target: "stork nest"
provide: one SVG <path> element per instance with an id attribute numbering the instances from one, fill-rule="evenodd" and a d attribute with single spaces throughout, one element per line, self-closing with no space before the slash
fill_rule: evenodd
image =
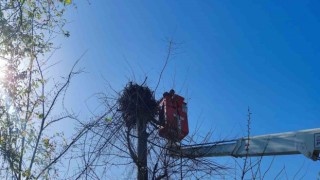
<path id="1" fill-rule="evenodd" d="M 127 127 L 130 128 L 135 127 L 138 121 L 147 121 L 144 123 L 147 123 L 153 119 L 157 114 L 158 110 L 158 105 L 157 101 L 156 101 L 152 91 L 146 86 L 139 85 L 135 83 L 129 82 L 125 88 L 124 88 L 123 92 L 118 100 L 119 104 L 119 110 L 122 114 L 122 118 L 123 118 Z"/>

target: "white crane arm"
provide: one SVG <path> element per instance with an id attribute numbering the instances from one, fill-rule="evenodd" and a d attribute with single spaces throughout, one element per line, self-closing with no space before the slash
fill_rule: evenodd
<path id="1" fill-rule="evenodd" d="M 278 155 L 283 155 L 302 154 L 309 158 L 313 160 L 319 160 L 320 144 L 320 128 L 316 129 L 302 130 L 301 131 L 272 134 L 242 138 L 231 141 L 226 141 L 222 142 L 214 143 L 210 145 L 205 145 L 183 146 L 180 149 L 178 148 L 173 149 L 171 153 L 176 156 L 180 155 L 184 156 L 201 157 L 226 156 L 243 157 Z"/>

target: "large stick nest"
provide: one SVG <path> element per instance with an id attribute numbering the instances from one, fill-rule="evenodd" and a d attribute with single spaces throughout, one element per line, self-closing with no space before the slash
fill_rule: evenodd
<path id="1" fill-rule="evenodd" d="M 153 119 L 157 114 L 158 110 L 158 104 L 154 97 L 153 92 L 146 86 L 142 86 L 135 83 L 129 82 L 125 88 L 124 88 L 123 92 L 118 100 L 119 104 L 119 110 L 121 111 L 123 119 L 124 119 L 126 126 L 130 128 L 135 126 L 136 125 L 138 121 L 147 121 L 144 123 L 147 123 Z"/>

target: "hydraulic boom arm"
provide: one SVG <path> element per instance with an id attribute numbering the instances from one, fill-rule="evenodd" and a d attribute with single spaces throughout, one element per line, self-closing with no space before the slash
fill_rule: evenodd
<path id="1" fill-rule="evenodd" d="M 242 138 L 231 141 L 226 141 L 210 144 L 212 145 L 205 145 L 183 146 L 179 149 L 180 148 L 174 148 L 171 153 L 175 156 L 179 155 L 193 157 L 202 157 L 225 156 L 244 157 L 278 155 L 283 155 L 302 154 L 309 158 L 313 160 L 319 160 L 320 144 L 320 128 L 316 129 L 304 130 L 301 131 L 273 134 L 258 136 L 248 137 Z"/>

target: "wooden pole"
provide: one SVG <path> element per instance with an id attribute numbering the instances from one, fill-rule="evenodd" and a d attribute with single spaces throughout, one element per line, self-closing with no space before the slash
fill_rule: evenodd
<path id="1" fill-rule="evenodd" d="M 146 130 L 147 128 L 147 122 L 144 117 L 143 119 L 139 119 L 137 123 L 138 137 L 138 143 L 137 141 L 138 150 L 137 155 L 138 153 L 138 172 L 137 179 L 140 180 L 147 180 L 148 178 L 147 156 L 147 141 L 148 135 Z"/>

